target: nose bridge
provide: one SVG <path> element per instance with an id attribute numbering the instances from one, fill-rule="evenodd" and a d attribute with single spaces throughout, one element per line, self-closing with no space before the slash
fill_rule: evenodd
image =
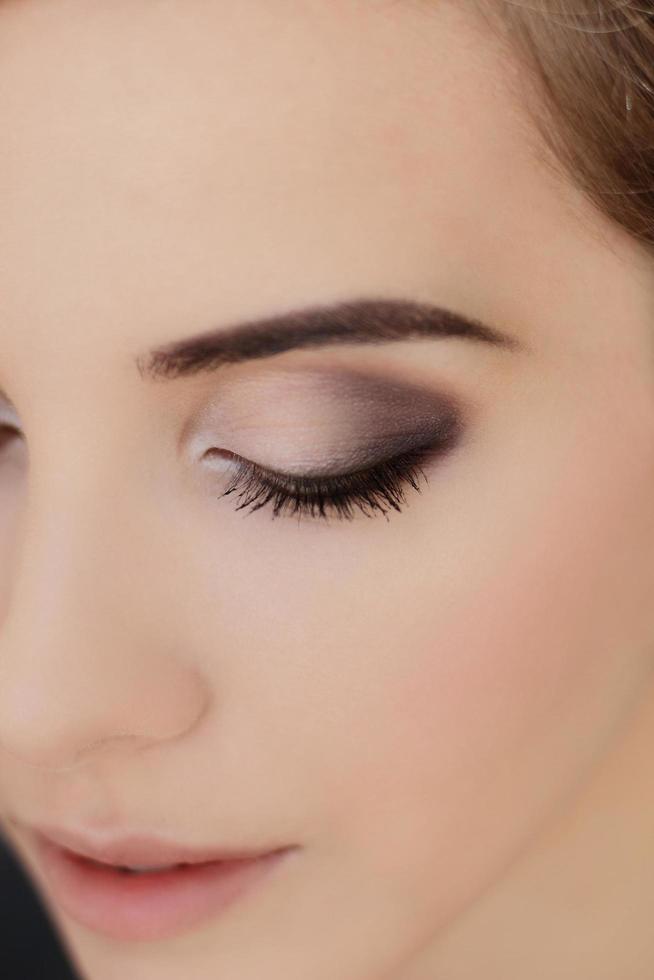
<path id="1" fill-rule="evenodd" d="M 140 489 L 132 485 L 129 468 L 108 473 L 98 459 L 80 465 L 70 446 L 45 465 L 43 457 L 33 470 L 23 521 L 4 622 L 0 626 L 0 748 L 32 765 L 68 766 L 91 747 L 118 739 L 159 740 L 171 738 L 188 729 L 202 712 L 204 693 L 198 676 L 180 652 L 169 649 L 170 636 L 152 632 L 161 617 L 152 614 L 151 604 L 166 606 L 147 586 L 157 561 L 146 513 L 139 507 Z"/>
<path id="2" fill-rule="evenodd" d="M 8 606 L 8 621 L 31 622 L 35 628 L 51 629 L 54 635 L 71 617 L 100 626 L 101 608 L 115 600 L 113 594 L 121 584 L 120 565 L 125 564 L 124 539 L 130 537 L 127 533 L 128 507 L 124 506 L 129 478 L 125 471 L 109 474 L 96 451 L 82 443 L 59 438 L 54 452 L 50 447 L 39 456 L 38 447 L 30 464 L 30 478 L 16 553 L 16 565 L 11 574 L 11 596 Z M 94 611 L 89 622 L 84 618 L 84 609 L 90 611 Z"/>

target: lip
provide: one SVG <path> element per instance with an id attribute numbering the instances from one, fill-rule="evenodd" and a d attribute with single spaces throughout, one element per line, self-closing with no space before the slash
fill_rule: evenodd
<path id="1" fill-rule="evenodd" d="M 183 845 L 160 838 L 133 834 L 118 838 L 93 838 L 81 832 L 61 828 L 47 827 L 32 828 L 34 835 L 76 854 L 101 863 L 117 866 L 151 866 L 179 864 L 196 864 L 258 857 L 278 848 L 252 849 L 202 848 Z"/>
<path id="2" fill-rule="evenodd" d="M 227 850 L 202 851 L 136 836 L 89 846 L 89 840 L 77 834 L 56 830 L 57 840 L 40 832 L 33 834 L 38 870 L 55 903 L 79 925 L 113 939 L 121 941 L 150 941 L 170 938 L 222 913 L 264 881 L 298 847 L 282 847 L 260 852 Z M 96 865 L 96 854 L 105 865 L 152 865 L 185 864 L 181 868 L 138 875 L 125 874 L 114 867 Z M 75 851 L 58 842 L 63 839 L 84 849 Z"/>

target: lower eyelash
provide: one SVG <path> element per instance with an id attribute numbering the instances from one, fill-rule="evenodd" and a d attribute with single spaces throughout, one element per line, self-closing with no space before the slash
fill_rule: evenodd
<path id="1" fill-rule="evenodd" d="M 420 492 L 418 478 L 421 473 L 428 480 L 421 466 L 438 450 L 431 446 L 410 450 L 365 470 L 336 476 L 310 477 L 285 474 L 266 469 L 246 460 L 239 460 L 237 472 L 222 497 L 237 491 L 240 502 L 236 510 L 250 507 L 248 514 L 270 504 L 275 518 L 280 514 L 306 516 L 326 520 L 331 512 L 339 519 L 352 520 L 357 510 L 370 518 L 377 513 L 388 514 L 391 508 L 400 511 L 405 500 L 405 490 L 410 487 Z"/>

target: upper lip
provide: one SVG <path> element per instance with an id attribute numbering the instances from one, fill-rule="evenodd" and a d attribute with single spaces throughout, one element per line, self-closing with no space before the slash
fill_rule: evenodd
<path id="1" fill-rule="evenodd" d="M 229 848 L 199 848 L 167 841 L 161 838 L 134 834 L 118 837 L 93 838 L 81 831 L 51 827 L 34 827 L 33 832 L 42 846 L 47 843 L 54 844 L 78 855 L 98 862 L 118 866 L 165 866 L 177 864 L 194 864 L 221 861 L 254 859 L 284 848 L 272 848 L 256 850 Z"/>

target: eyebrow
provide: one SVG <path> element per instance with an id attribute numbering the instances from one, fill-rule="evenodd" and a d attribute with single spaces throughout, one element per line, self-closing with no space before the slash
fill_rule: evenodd
<path id="1" fill-rule="evenodd" d="M 524 345 L 513 336 L 474 318 L 468 317 L 441 306 L 412 301 L 384 299 L 360 299 L 310 307 L 212 330 L 158 347 L 138 356 L 136 362 L 140 375 L 147 380 L 174 379 L 212 371 L 222 366 L 268 357 L 294 349 L 318 348 L 334 344 L 377 344 L 412 339 L 459 337 L 513 351 L 525 349 Z"/>

